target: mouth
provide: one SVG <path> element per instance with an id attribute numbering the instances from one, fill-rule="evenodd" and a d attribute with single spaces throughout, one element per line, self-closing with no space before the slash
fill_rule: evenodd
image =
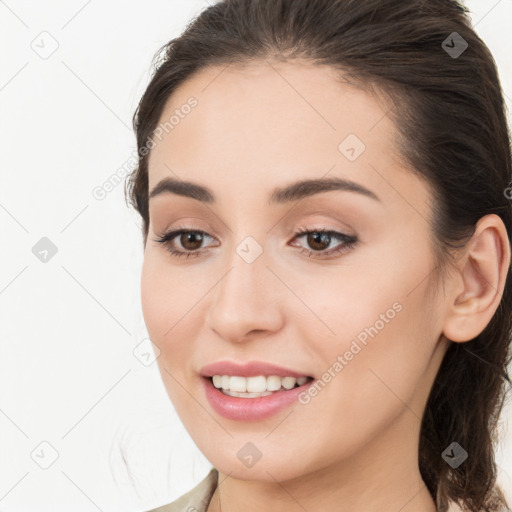
<path id="1" fill-rule="evenodd" d="M 257 375 L 246 377 L 234 375 L 225 375 L 215 374 L 211 376 L 201 376 L 206 397 L 213 411 L 225 418 L 240 422 L 257 422 L 271 417 L 297 403 L 301 394 L 310 386 L 314 378 L 309 376 L 292 377 L 288 376 L 283 377 L 274 375 Z"/>
<path id="2" fill-rule="evenodd" d="M 213 386 L 225 395 L 233 397 L 253 399 L 268 396 L 277 393 L 282 393 L 300 387 L 305 386 L 315 378 L 309 376 L 304 376 L 300 377 L 288 376 L 283 377 L 276 375 L 259 375 L 248 377 L 233 375 L 223 375 L 217 374 L 207 378 L 211 382 Z"/>
<path id="3" fill-rule="evenodd" d="M 270 417 L 291 406 L 298 401 L 300 396 L 315 378 L 298 370 L 277 365 L 268 361 L 251 361 L 244 364 L 230 360 L 223 360 L 211 363 L 203 367 L 199 372 L 203 385 L 205 396 L 213 410 L 218 414 L 228 419 L 240 421 L 259 421 Z"/>

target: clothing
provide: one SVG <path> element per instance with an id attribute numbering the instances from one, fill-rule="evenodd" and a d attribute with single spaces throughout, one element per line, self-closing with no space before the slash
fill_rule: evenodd
<path id="1" fill-rule="evenodd" d="M 206 477 L 190 491 L 171 503 L 146 512 L 206 512 L 211 499 L 217 486 L 218 480 L 218 470 L 212 468 Z"/>
<path id="2" fill-rule="evenodd" d="M 218 483 L 218 470 L 212 468 L 206 477 L 190 491 L 171 503 L 146 512 L 206 512 Z M 462 510 L 454 503 L 451 503 L 448 512 L 457 512 Z"/>

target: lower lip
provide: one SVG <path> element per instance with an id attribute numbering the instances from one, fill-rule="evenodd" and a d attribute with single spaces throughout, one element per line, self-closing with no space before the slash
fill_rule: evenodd
<path id="1" fill-rule="evenodd" d="M 285 391 L 274 392 L 270 395 L 254 398 L 247 398 L 233 397 L 225 394 L 214 386 L 210 378 L 201 377 L 205 388 L 206 396 L 213 409 L 220 415 L 231 420 L 244 421 L 256 421 L 264 419 L 278 413 L 298 400 L 298 395 L 307 389 L 313 381 L 309 381 L 302 385 Z"/>

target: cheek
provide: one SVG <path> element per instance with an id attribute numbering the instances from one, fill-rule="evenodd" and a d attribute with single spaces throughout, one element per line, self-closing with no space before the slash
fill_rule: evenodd
<path id="1" fill-rule="evenodd" d="M 329 457 L 336 458 L 349 455 L 369 442 L 397 419 L 400 415 L 405 414 L 410 425 L 415 425 L 422 414 L 420 398 L 428 392 L 428 380 L 426 376 L 434 346 L 432 332 L 425 315 L 421 312 L 420 303 L 425 306 L 421 296 L 424 290 L 417 290 L 417 295 L 411 294 L 407 299 L 400 297 L 400 307 L 392 308 L 393 302 L 400 294 L 398 290 L 384 299 L 361 302 L 359 308 L 348 300 L 343 302 L 335 329 L 338 335 L 334 343 L 325 337 L 316 344 L 315 352 L 320 355 L 323 365 L 319 365 L 318 380 L 322 382 L 314 396 L 304 397 L 296 412 L 301 422 L 308 443 L 312 443 L 311 452 L 322 454 L 323 459 L 317 463 L 324 464 Z M 286 447 L 286 436 L 297 436 L 292 423 L 280 427 L 281 440 Z M 386 314 L 387 323 L 379 318 L 380 313 Z M 325 439 L 331 439 L 329 447 L 325 447 Z M 314 425 L 309 422 L 312 417 L 317 419 Z M 332 450 L 332 445 L 338 446 L 336 450 Z"/>
<path id="2" fill-rule="evenodd" d="M 296 301 L 295 311 L 289 311 L 289 316 L 301 325 L 302 339 L 315 345 L 315 353 L 331 358 L 349 349 L 352 339 L 357 338 L 363 343 L 371 337 L 367 330 L 376 324 L 379 333 L 387 329 L 389 324 L 397 321 L 398 310 L 403 299 L 399 285 L 387 271 L 380 266 L 377 270 L 373 267 L 365 268 L 338 268 L 327 274 L 320 269 L 316 276 L 314 270 L 299 279 L 288 277 L 288 282 L 293 282 L 293 292 L 307 306 L 309 312 L 305 310 L 303 304 Z"/>
<path id="3" fill-rule="evenodd" d="M 204 303 L 201 299 L 205 293 L 205 287 L 199 285 L 198 277 L 191 274 L 197 274 L 197 270 L 188 271 L 169 264 L 167 256 L 155 252 L 146 252 L 143 263 L 141 275 L 141 303 L 144 320 L 150 339 L 161 350 L 157 361 L 169 395 L 174 396 L 176 386 L 179 386 L 173 376 L 180 382 L 189 377 L 190 368 L 189 364 L 198 349 L 198 340 L 200 340 L 201 322 L 204 317 L 202 310 Z"/>
<path id="4" fill-rule="evenodd" d="M 169 336 L 168 330 L 184 315 L 187 304 L 193 304 L 194 286 L 187 285 L 187 276 L 174 266 L 170 265 L 165 254 L 160 254 L 159 249 L 148 249 L 145 254 L 141 274 L 141 304 L 148 331 L 152 331 L 155 336 L 161 338 L 165 335 Z"/>
<path id="5" fill-rule="evenodd" d="M 159 348 L 163 357 L 170 348 L 172 341 L 177 338 L 176 334 L 186 322 L 184 318 L 187 304 L 193 304 L 187 295 L 188 287 L 182 286 L 183 276 L 164 263 L 161 256 L 153 253 L 146 253 L 144 259 L 141 275 L 141 305 L 146 328 L 151 339 Z M 184 345 L 176 343 L 176 347 L 171 348 L 178 349 Z"/>
<path id="6" fill-rule="evenodd" d="M 185 313 L 182 309 L 189 301 L 183 300 L 182 289 L 178 284 L 181 280 L 171 268 L 163 263 L 158 255 L 146 251 L 141 274 L 141 303 L 144 320 L 150 339 L 160 349 L 160 355 L 156 360 L 163 383 L 168 395 L 176 410 L 180 411 L 180 415 L 185 413 L 182 404 L 187 402 L 187 397 L 183 396 L 179 382 L 184 382 L 183 367 L 183 361 L 190 360 L 191 343 L 185 343 L 183 328 L 186 323 L 185 319 L 179 321 Z M 178 301 L 175 296 L 179 293 L 182 300 Z"/>
<path id="7" fill-rule="evenodd" d="M 322 323 L 315 320 L 301 325 L 304 338 L 310 340 L 322 366 L 318 365 L 316 374 L 321 374 L 328 383 L 321 392 L 325 397 L 325 404 L 339 403 L 339 408 L 334 409 L 342 415 L 351 409 L 351 414 L 361 414 L 361 421 L 367 422 L 369 410 L 379 411 L 384 417 L 387 412 L 403 406 L 397 396 L 404 401 L 409 400 L 423 381 L 440 333 L 435 321 L 434 305 L 428 291 L 430 264 L 427 258 L 416 258 L 405 252 L 373 262 L 365 269 L 359 268 L 353 272 L 343 268 L 343 278 L 332 276 L 330 280 L 316 280 L 318 287 L 310 287 L 307 295 L 310 308 L 317 313 Z M 314 326 L 319 329 L 316 336 Z M 320 337 L 319 332 L 328 333 Z"/>
<path id="8" fill-rule="evenodd" d="M 146 251 L 143 263 L 141 275 L 141 304 L 144 320 L 151 339 L 156 342 L 158 338 L 158 333 L 163 332 L 163 312 L 165 308 L 165 301 L 163 295 L 163 288 L 159 276 L 161 277 L 158 267 L 155 263 L 153 257 Z"/>

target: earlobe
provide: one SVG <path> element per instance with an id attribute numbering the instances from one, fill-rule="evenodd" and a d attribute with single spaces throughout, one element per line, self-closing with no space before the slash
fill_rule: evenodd
<path id="1" fill-rule="evenodd" d="M 500 217 L 494 214 L 490 214 L 483 217 L 478 221 L 474 234 L 465 247 L 458 263 L 458 272 L 454 275 L 452 283 L 452 292 L 444 323 L 443 334 L 450 340 L 456 342 L 470 341 L 481 333 L 491 320 L 500 302 L 508 272 L 510 268 L 510 247 L 506 229 Z"/>

